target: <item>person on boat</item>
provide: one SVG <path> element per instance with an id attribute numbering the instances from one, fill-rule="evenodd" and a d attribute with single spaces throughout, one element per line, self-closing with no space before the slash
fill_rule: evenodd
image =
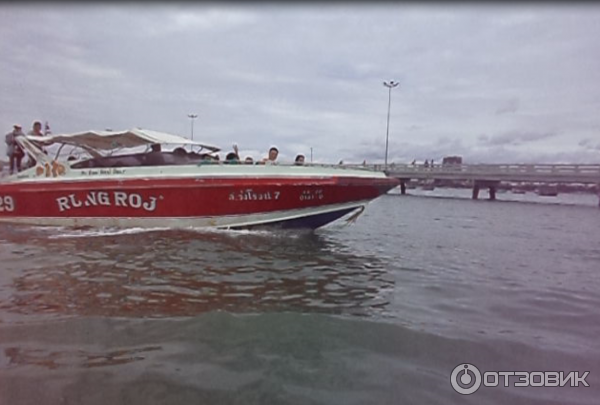
<path id="1" fill-rule="evenodd" d="M 32 126 L 32 129 L 26 135 L 31 136 L 42 137 L 46 135 L 42 130 L 42 125 L 40 121 L 35 121 Z M 28 155 L 28 159 L 27 168 L 35 166 L 36 160 L 32 156 Z M 43 152 L 43 153 L 47 154 L 46 150 L 41 143 L 33 141 L 31 142 Z"/>
<path id="2" fill-rule="evenodd" d="M 12 175 L 14 172 L 15 166 L 17 171 L 17 172 L 21 171 L 21 162 L 24 155 L 23 149 L 18 145 L 16 141 L 16 137 L 24 135 L 21 127 L 18 123 L 13 126 L 13 131 L 9 132 L 5 137 L 5 141 L 7 145 L 7 155 L 9 158 L 9 173 Z"/>
<path id="3" fill-rule="evenodd" d="M 244 161 L 245 164 L 253 165 L 254 163 L 253 158 L 251 156 L 247 156 Z"/>
<path id="4" fill-rule="evenodd" d="M 177 156 L 184 157 L 185 157 L 189 154 L 188 153 L 183 147 L 178 147 L 174 149 L 172 153 Z"/>
<path id="5" fill-rule="evenodd" d="M 275 164 L 278 156 L 279 152 L 277 147 L 274 146 L 269 149 L 268 157 L 263 159 L 260 163 L 263 164 Z"/>
<path id="6" fill-rule="evenodd" d="M 231 152 L 226 155 L 225 163 L 228 164 L 240 164 L 240 161 L 238 156 L 237 153 L 233 152 Z"/>
<path id="7" fill-rule="evenodd" d="M 298 154 L 295 159 L 294 165 L 304 165 L 305 160 L 305 156 L 302 154 Z"/>
<path id="8" fill-rule="evenodd" d="M 165 163 L 164 157 L 162 154 L 161 144 L 152 144 L 151 147 L 151 151 L 146 154 L 145 159 L 145 164 L 150 166 L 159 165 L 164 165 Z"/>
<path id="9" fill-rule="evenodd" d="M 240 161 L 238 145 L 234 143 L 233 146 L 233 152 L 230 152 L 226 155 L 224 163 L 229 164 L 238 164 L 242 163 Z"/>
<path id="10" fill-rule="evenodd" d="M 217 153 L 215 154 L 207 153 L 201 155 L 201 159 L 198 164 L 219 164 L 220 160 L 219 154 Z"/>
<path id="11" fill-rule="evenodd" d="M 199 154 L 199 159 L 198 164 L 210 164 L 217 163 L 218 161 L 218 156 L 214 156 L 209 153 L 201 153 L 203 154 Z"/>
<path id="12" fill-rule="evenodd" d="M 42 126 L 41 122 L 37 121 L 35 121 L 32 126 L 32 128 L 27 134 L 27 135 L 38 136 L 43 136 L 45 135 L 42 130 Z"/>
<path id="13" fill-rule="evenodd" d="M 172 152 L 173 159 L 175 164 L 184 164 L 189 162 L 189 153 L 182 147 L 176 147 Z"/>

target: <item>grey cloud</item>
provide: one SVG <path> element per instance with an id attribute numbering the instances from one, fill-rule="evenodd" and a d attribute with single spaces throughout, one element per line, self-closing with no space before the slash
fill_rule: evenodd
<path id="1" fill-rule="evenodd" d="M 519 100 L 517 99 L 510 99 L 505 103 L 500 106 L 496 111 L 496 115 L 500 115 L 510 113 L 514 113 L 518 111 L 519 107 Z"/>
<path id="2" fill-rule="evenodd" d="M 590 150 L 583 153 L 575 148 L 552 153 L 524 151 L 502 145 L 498 145 L 482 148 L 473 148 L 467 146 L 458 141 L 446 145 L 437 143 L 429 144 L 423 144 L 405 143 L 397 146 L 390 152 L 388 162 L 408 164 L 414 159 L 420 162 L 433 159 L 437 162 L 441 162 L 444 156 L 463 156 L 463 162 L 468 164 L 487 163 L 496 164 L 509 163 L 513 164 L 546 163 L 596 164 L 600 159 L 598 152 Z M 385 153 L 383 148 L 379 145 L 369 144 L 358 150 L 347 149 L 345 154 L 339 155 L 346 162 L 359 163 L 366 159 L 368 163 L 382 162 Z"/>
<path id="3" fill-rule="evenodd" d="M 276 143 L 283 154 L 308 153 L 311 146 L 320 161 L 346 159 L 383 161 L 386 128 L 387 92 L 380 82 L 395 79 L 401 86 L 393 91 L 390 125 L 390 155 L 397 159 L 438 159 L 446 153 L 493 160 L 498 156 L 558 157 L 567 144 L 576 147 L 582 157 L 589 158 L 587 149 L 572 139 L 595 139 L 600 121 L 596 99 L 600 91 L 600 60 L 596 54 L 600 7 L 564 6 L 557 7 L 473 5 L 452 9 L 441 6 L 408 4 L 339 5 L 187 5 L 100 4 L 79 6 L 66 3 L 47 6 L 0 5 L 0 103 L 0 128 L 7 132 L 15 120 L 28 127 L 33 120 L 48 120 L 56 133 L 89 129 L 142 127 L 189 135 L 188 112 L 199 113 L 195 126 L 196 137 L 226 147 L 235 141 L 248 151 L 261 151 Z M 35 9 L 35 29 L 18 29 L 29 26 Z"/>
<path id="4" fill-rule="evenodd" d="M 594 143 L 592 139 L 588 138 L 582 140 L 577 144 L 580 146 L 586 149 L 587 150 L 596 151 L 600 151 L 600 142 L 595 144 Z"/>
<path id="5" fill-rule="evenodd" d="M 490 145 L 494 146 L 505 145 L 520 145 L 526 143 L 547 139 L 557 136 L 557 133 L 553 132 L 546 132 L 524 131 L 515 130 L 501 134 L 492 136 L 480 135 L 478 139 L 480 145 Z"/>

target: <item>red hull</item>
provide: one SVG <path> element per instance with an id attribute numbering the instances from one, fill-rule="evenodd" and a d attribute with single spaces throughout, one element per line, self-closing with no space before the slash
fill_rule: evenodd
<path id="1" fill-rule="evenodd" d="M 67 181 L 50 184 L 41 182 L 4 184 L 0 188 L 0 198 L 11 197 L 10 211 L 5 200 L 0 213 L 0 217 L 40 217 L 69 218 L 78 217 L 155 218 L 216 217 L 234 215 L 262 213 L 283 210 L 292 210 L 371 200 L 398 185 L 398 180 L 390 178 L 336 177 L 319 179 L 302 177 L 294 178 L 216 178 L 144 179 L 101 180 L 90 181 Z"/>

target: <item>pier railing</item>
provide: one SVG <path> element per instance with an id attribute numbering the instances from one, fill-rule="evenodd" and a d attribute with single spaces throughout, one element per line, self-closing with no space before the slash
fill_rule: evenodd
<path id="1" fill-rule="evenodd" d="M 493 181 L 520 181 L 543 182 L 596 183 L 600 183 L 600 164 L 438 164 L 431 166 L 403 164 L 392 164 L 388 165 L 386 172 L 391 176 L 407 180 L 437 180 L 470 180 Z M 373 170 L 386 170 L 384 165 L 374 164 L 376 165 L 341 165 L 350 168 L 369 168 Z"/>

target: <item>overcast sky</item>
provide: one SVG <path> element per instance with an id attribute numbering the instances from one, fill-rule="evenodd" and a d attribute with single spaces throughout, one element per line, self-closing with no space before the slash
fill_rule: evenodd
<path id="1" fill-rule="evenodd" d="M 384 160 L 388 95 L 383 80 L 394 80 L 401 84 L 392 91 L 389 160 L 404 163 L 429 159 L 441 160 L 444 155 L 462 155 L 466 162 L 525 162 L 600 163 L 600 4 L 435 4 L 301 3 L 289 5 L 268 3 L 232 4 L 103 4 L 78 6 L 74 4 L 24 5 L 0 4 L 0 127 L 6 134 L 17 121 L 28 131 L 34 120 L 48 121 L 54 134 L 109 128 L 115 130 L 140 127 L 190 136 L 189 113 L 198 113 L 193 138 L 218 145 L 228 152 L 233 142 L 239 143 L 242 154 L 262 158 L 271 144 L 278 146 L 285 160 L 314 149 L 314 161 L 380 162 Z M 4 160 L 5 144 L 1 141 L 0 151 Z"/>

